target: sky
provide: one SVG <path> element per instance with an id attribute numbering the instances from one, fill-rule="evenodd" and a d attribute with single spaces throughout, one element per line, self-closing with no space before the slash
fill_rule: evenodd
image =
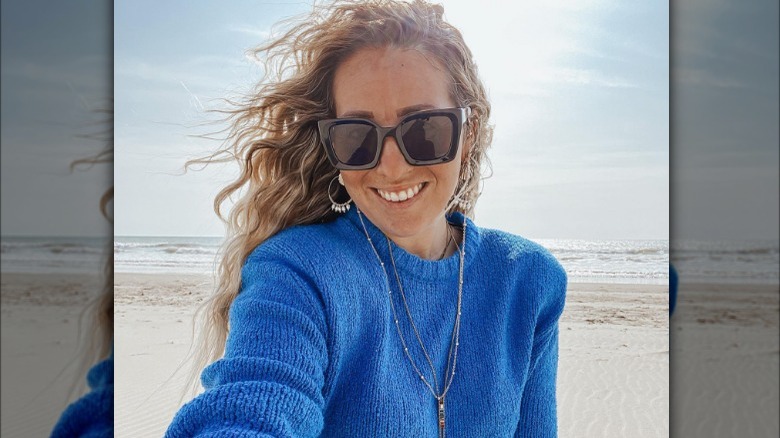
<path id="1" fill-rule="evenodd" d="M 622 239 L 668 239 L 668 66 L 668 7 L 667 2 L 623 3 L 611 4 L 598 1 L 564 2 L 494 2 L 444 1 L 445 18 L 461 30 L 476 59 L 493 105 L 494 143 L 489 153 L 493 166 L 492 176 L 484 181 L 483 193 L 476 207 L 476 224 L 535 238 Z M 261 71 L 244 53 L 267 39 L 278 20 L 303 13 L 311 7 L 306 2 L 228 2 L 216 6 L 198 2 L 119 2 L 115 7 L 115 41 L 116 235 L 221 235 L 224 230 L 212 211 L 212 200 L 217 191 L 229 181 L 235 169 L 225 165 L 182 175 L 183 162 L 220 146 L 192 136 L 204 132 L 205 110 L 219 104 L 215 100 L 249 89 Z"/>
<path id="2" fill-rule="evenodd" d="M 672 75 L 675 80 L 672 90 L 673 126 L 671 137 L 672 226 L 671 235 L 672 240 L 778 240 L 780 219 L 780 183 L 779 179 L 780 141 L 778 134 L 780 95 L 778 86 L 780 75 L 779 63 L 780 37 L 778 26 L 780 3 L 775 0 L 752 0 L 745 2 L 731 2 L 724 0 L 688 0 L 672 3 L 673 34 Z"/>
<path id="3" fill-rule="evenodd" d="M 46 2 L 39 0 L 2 0 L 2 8 L 1 117 L 1 146 L 2 236 L 75 236 L 108 237 L 112 231 L 110 223 L 101 216 L 99 201 L 104 192 L 112 186 L 112 164 L 100 164 L 71 172 L 70 165 L 73 161 L 95 155 L 110 145 L 110 137 L 104 135 L 111 127 L 103 110 L 111 108 L 112 77 L 111 72 L 111 2 L 91 0 L 80 0 L 69 2 Z"/>
<path id="4" fill-rule="evenodd" d="M 771 0 L 752 0 L 735 4 L 721 0 L 683 0 L 672 3 L 672 50 L 670 63 L 668 5 L 661 2 L 479 2 L 444 2 L 447 18 L 462 30 L 475 55 L 492 100 L 496 137 L 492 148 L 493 176 L 487 179 L 476 213 L 478 225 L 500 228 L 532 238 L 667 238 L 671 205 L 671 236 L 676 239 L 721 240 L 778 239 L 778 2 Z M 181 176 L 184 161 L 216 148 L 218 144 L 194 139 L 212 101 L 249 88 L 260 72 L 245 56 L 245 51 L 266 39 L 273 22 L 308 10 L 307 2 L 222 2 L 219 7 L 203 2 L 121 2 L 113 8 L 103 0 L 46 3 L 47 14 L 41 14 L 42 1 L 2 1 L 2 235 L 102 235 L 111 228 L 99 214 L 98 199 L 111 183 L 111 169 L 101 165 L 70 174 L 69 162 L 98 152 L 106 143 L 83 137 L 102 130 L 99 110 L 110 104 L 113 60 L 116 121 L 116 235 L 222 235 L 222 226 L 211 211 L 211 199 L 236 169 L 218 166 Z M 668 69 L 671 64 L 673 112 L 668 112 Z"/>
<path id="5" fill-rule="evenodd" d="M 476 58 L 492 101 L 496 136 L 490 155 L 494 168 L 476 210 L 477 223 L 534 238 L 581 238 L 585 239 L 666 238 L 711 240 L 778 239 L 778 10 L 776 0 L 752 0 L 735 4 L 721 0 L 683 0 L 672 3 L 672 53 L 668 55 L 669 13 L 665 2 L 479 2 L 444 2 L 447 18 L 462 30 Z M 213 197 L 236 170 L 224 165 L 182 175 L 183 162 L 218 147 L 218 143 L 194 139 L 215 100 L 248 89 L 257 78 L 260 70 L 245 57 L 245 51 L 266 39 L 274 22 L 308 10 L 307 2 L 189 2 L 121 2 L 112 9 L 109 1 L 97 0 L 46 3 L 44 15 L 41 1 L 2 1 L 2 161 L 2 235 L 106 235 L 112 228 L 99 213 L 99 198 L 112 182 L 109 164 L 71 173 L 67 167 L 73 160 L 96 154 L 106 143 L 90 137 L 107 125 L 99 111 L 109 106 L 115 92 L 116 185 L 115 226 L 116 235 L 221 235 L 224 230 L 210 208 Z M 673 112 L 668 112 L 669 71 Z"/>

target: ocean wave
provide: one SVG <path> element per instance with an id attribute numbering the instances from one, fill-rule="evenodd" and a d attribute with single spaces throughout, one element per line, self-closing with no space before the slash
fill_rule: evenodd
<path id="1" fill-rule="evenodd" d="M 684 240 L 680 241 L 673 241 L 671 247 L 673 251 L 680 252 L 713 252 L 736 253 L 763 254 L 777 254 L 780 249 L 780 242 L 772 240 L 750 241 L 703 241 Z"/>
<path id="2" fill-rule="evenodd" d="M 173 254 L 213 254 L 216 252 L 211 249 L 200 247 L 193 247 L 171 246 L 166 246 L 158 248 L 166 253 Z"/>
<path id="3" fill-rule="evenodd" d="M 0 251 L 4 254 L 11 254 L 23 252 L 45 252 L 53 254 L 82 254 L 99 255 L 103 254 L 105 250 L 103 244 L 89 243 L 65 242 L 11 242 L 3 241 Z"/>
<path id="4" fill-rule="evenodd" d="M 613 271 L 594 269 L 567 269 L 566 271 L 568 276 L 585 277 L 630 278 L 640 278 L 659 279 L 668 278 L 668 271 L 628 271 L 630 270 Z"/>
<path id="5" fill-rule="evenodd" d="M 183 242 L 179 243 L 175 242 L 126 242 L 118 241 L 114 243 L 114 252 L 117 253 L 133 251 L 138 252 L 149 251 L 154 252 L 177 253 L 204 254 L 211 254 L 218 250 L 219 244 L 211 244 L 191 243 Z"/>
<path id="6" fill-rule="evenodd" d="M 669 253 L 668 249 L 664 248 L 663 249 L 657 248 L 649 249 L 593 249 L 582 248 L 578 249 L 566 249 L 562 250 L 558 249 L 549 249 L 554 254 L 584 254 L 608 256 L 621 255 L 629 255 L 644 256 L 648 255 L 667 256 Z"/>

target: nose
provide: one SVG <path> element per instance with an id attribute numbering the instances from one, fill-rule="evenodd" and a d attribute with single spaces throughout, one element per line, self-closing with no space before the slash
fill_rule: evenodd
<path id="1" fill-rule="evenodd" d="M 383 141 L 383 145 L 376 171 L 390 179 L 397 179 L 410 170 L 411 166 L 407 162 L 401 151 L 396 139 L 393 135 L 387 135 Z"/>

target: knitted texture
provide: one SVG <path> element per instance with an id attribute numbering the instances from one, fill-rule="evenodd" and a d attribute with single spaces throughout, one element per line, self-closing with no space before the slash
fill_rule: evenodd
<path id="1" fill-rule="evenodd" d="M 113 419 L 114 384 L 113 349 L 111 355 L 91 368 L 86 376 L 90 389 L 88 393 L 68 406 L 61 415 L 51 434 L 51 438 L 68 438 L 72 437 L 95 438 L 113 437 L 114 426 Z"/>
<path id="2" fill-rule="evenodd" d="M 350 437 L 438 437 L 437 402 L 405 356 L 389 301 L 394 300 L 397 318 L 409 352 L 426 380 L 433 383 L 435 377 L 420 347 L 402 301 L 385 237 L 367 218 L 363 219 L 387 271 L 392 294 L 388 293 L 385 275 L 365 236 L 355 209 L 327 224 L 292 227 L 267 240 L 248 257 L 242 272 L 242 289 L 230 309 L 228 338 L 224 357 L 206 368 L 201 376 L 205 391 L 180 409 L 165 435 L 171 438 L 195 436 Z M 566 273 L 550 253 L 531 241 L 499 231 L 479 228 L 468 220 L 460 335 L 456 372 L 446 399 L 446 434 L 451 437 L 557 437 L 556 378 L 558 351 L 558 322 L 565 301 Z M 392 244 L 394 258 L 412 318 L 435 367 L 438 389 L 442 388 L 457 307 L 459 254 L 437 261 L 424 260 Z M 460 224 L 466 219 L 457 214 L 449 220 Z"/>

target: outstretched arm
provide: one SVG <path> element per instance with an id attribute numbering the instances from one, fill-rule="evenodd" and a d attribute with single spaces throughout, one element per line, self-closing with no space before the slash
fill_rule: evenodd
<path id="1" fill-rule="evenodd" d="M 88 373 L 87 380 L 91 391 L 71 404 L 61 415 L 51 434 L 51 438 L 80 437 L 106 437 L 113 436 L 114 426 L 113 418 L 114 414 L 113 404 L 114 394 L 114 356 L 112 347 L 111 355 L 92 367 Z"/>
<path id="2" fill-rule="evenodd" d="M 279 261 L 249 261 L 242 272 L 243 288 L 231 307 L 229 320 L 230 328 L 224 357 L 204 370 L 201 379 L 206 391 L 179 410 L 165 437 L 244 436 L 302 437 L 317 436 L 323 428 L 323 395 L 324 375 L 327 365 L 326 326 L 323 307 L 316 291 L 294 269 Z"/>
<path id="3" fill-rule="evenodd" d="M 557 410 L 556 387 L 558 360 L 558 323 L 564 307 L 567 282 L 566 273 L 557 261 L 549 254 L 544 258 L 548 261 L 537 272 L 536 284 L 539 295 L 536 300 L 536 326 L 534 331 L 530 365 L 521 401 L 519 423 L 514 437 L 548 437 L 552 438 L 557 437 Z"/>
<path id="4" fill-rule="evenodd" d="M 550 333 L 534 343 L 532 357 L 536 360 L 531 365 L 525 386 L 521 403 L 521 412 L 519 424 L 515 434 L 515 438 L 526 437 L 557 437 L 557 417 L 556 386 L 558 355 L 558 331 L 557 323 Z"/>

